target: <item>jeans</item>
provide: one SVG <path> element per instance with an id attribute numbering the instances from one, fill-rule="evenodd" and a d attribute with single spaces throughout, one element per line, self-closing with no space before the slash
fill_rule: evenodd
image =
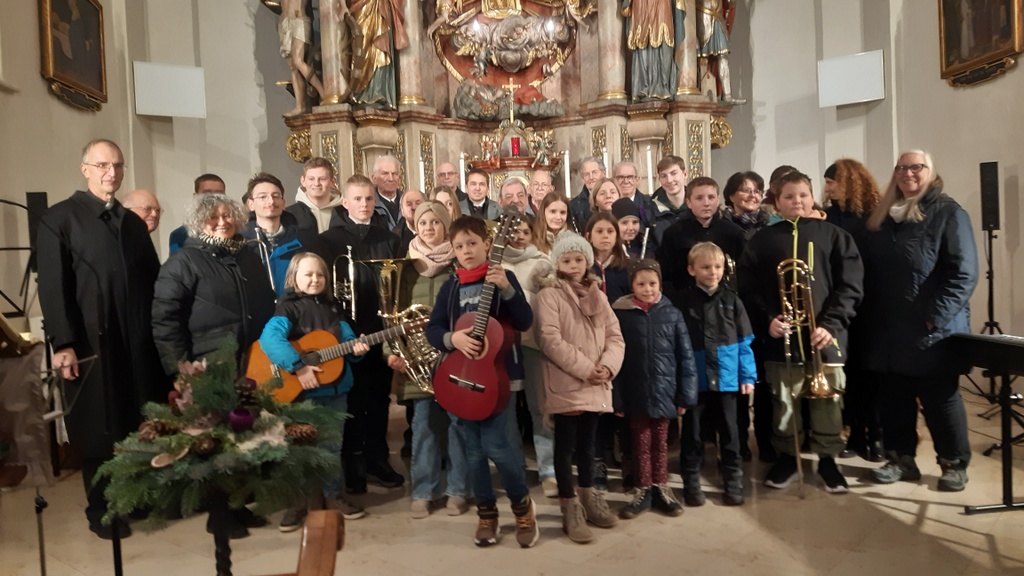
<path id="1" fill-rule="evenodd" d="M 798 432 L 798 441 L 802 442 L 803 428 L 800 402 L 794 403 L 793 399 L 803 391 L 804 381 L 804 368 L 802 364 L 793 364 L 787 374 L 785 363 L 769 361 L 765 364 L 767 379 L 772 387 L 774 420 L 773 447 L 780 453 L 799 456 L 794 443 L 792 419 L 796 421 L 795 426 Z M 834 457 L 844 449 L 844 442 L 841 436 L 843 426 L 841 410 L 841 396 L 829 399 L 813 399 L 808 401 L 810 416 L 810 448 L 815 454 Z M 824 366 L 823 370 L 830 387 L 839 390 L 845 390 L 845 374 L 841 366 Z"/>
<path id="2" fill-rule="evenodd" d="M 949 461 L 959 461 L 962 467 L 966 467 L 971 457 L 965 410 L 959 389 L 959 374 L 953 374 L 936 377 L 912 377 L 893 374 L 876 374 L 881 379 L 879 386 L 882 411 L 883 443 L 886 451 L 901 456 L 916 456 L 917 440 L 917 400 L 920 400 L 927 427 L 931 435 L 938 458 Z"/>
<path id="3" fill-rule="evenodd" d="M 497 469 L 507 496 L 514 503 L 521 502 L 529 493 L 526 483 L 522 452 L 517 445 L 509 443 L 507 418 L 515 418 L 507 409 L 499 414 L 481 421 L 472 421 L 453 417 L 456 433 L 460 434 L 465 443 L 470 482 L 479 507 L 493 506 L 496 501 L 488 461 L 492 461 Z"/>
<path id="4" fill-rule="evenodd" d="M 413 407 L 412 434 L 412 456 L 410 466 L 410 471 L 412 486 L 412 499 L 417 500 L 437 500 L 441 495 L 441 479 L 442 443 L 446 439 L 449 464 L 445 494 L 452 497 L 467 497 L 467 489 L 468 475 L 464 444 L 460 435 L 455 431 L 453 421 L 433 398 L 422 398 L 411 401 Z"/>
<path id="5" fill-rule="evenodd" d="M 700 392 L 698 404 L 687 409 L 682 419 L 682 425 L 680 462 L 684 478 L 699 475 L 704 455 L 704 443 L 701 437 L 701 415 L 708 410 L 711 414 L 710 421 L 716 424 L 720 455 L 719 467 L 723 478 L 737 478 L 742 476 L 739 436 L 737 422 L 737 400 L 748 398 L 736 392 Z"/>
<path id="6" fill-rule="evenodd" d="M 345 414 L 348 410 L 348 394 L 344 393 L 339 395 L 331 397 L 316 397 L 308 398 L 316 405 L 332 409 Z M 325 482 L 323 488 L 323 495 L 328 498 L 335 498 L 339 497 L 343 494 L 344 486 L 344 473 L 339 473 L 338 477 Z M 342 424 L 341 429 L 342 438 L 339 438 L 338 442 L 326 445 L 325 448 L 338 457 L 339 463 L 342 462 L 341 454 L 345 428 L 345 424 Z M 297 401 L 303 400 L 301 394 Z M 351 418 L 344 421 L 348 422 Z"/>
<path id="7" fill-rule="evenodd" d="M 542 354 L 537 350 L 523 346 L 524 367 L 526 371 L 526 379 L 524 383 L 524 387 L 532 421 L 534 446 L 540 480 L 555 477 L 554 464 L 554 432 L 544 426 L 544 417 L 541 411 L 544 398 L 541 364 Z"/>
<path id="8" fill-rule="evenodd" d="M 578 486 L 582 488 L 591 488 L 593 484 L 593 468 L 591 464 L 594 457 L 594 442 L 599 414 L 594 412 L 584 412 L 574 416 L 555 414 L 555 469 L 559 495 L 560 498 L 571 498 L 576 495 L 572 480 L 572 462 L 575 454 L 577 465 Z"/>

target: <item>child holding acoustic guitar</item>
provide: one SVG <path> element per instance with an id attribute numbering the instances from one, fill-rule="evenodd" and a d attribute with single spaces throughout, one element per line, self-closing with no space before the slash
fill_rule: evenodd
<path id="1" fill-rule="evenodd" d="M 316 375 L 324 370 L 317 366 L 304 364 L 303 359 L 290 342 L 315 331 L 322 330 L 331 333 L 340 344 L 357 339 L 354 332 L 329 297 L 327 290 L 329 276 L 326 264 L 322 258 L 309 252 L 294 255 L 286 272 L 285 293 L 277 304 L 275 314 L 265 326 L 259 341 L 260 346 L 273 364 L 297 376 L 303 390 L 296 400 L 309 400 L 319 405 L 347 412 L 347 395 L 353 384 L 352 373 L 347 363 L 357 361 L 370 350 L 365 342 L 356 342 L 345 358 L 346 363 L 342 375 L 334 382 L 320 383 Z M 364 516 L 364 511 L 358 506 L 343 499 L 343 474 L 326 483 L 323 490 L 324 497 L 337 499 L 345 519 L 356 519 Z M 300 528 L 307 513 L 307 507 L 287 510 L 278 528 L 283 532 L 290 532 Z M 340 440 L 335 451 L 340 461 L 341 455 Z"/>
<path id="2" fill-rule="evenodd" d="M 603 528 L 614 526 L 617 521 L 600 492 L 594 488 L 592 466 L 596 428 L 599 414 L 613 412 L 612 382 L 623 361 L 625 346 L 618 321 L 596 277 L 588 273 L 594 263 L 593 248 L 584 238 L 566 230 L 554 239 L 549 264 L 538 266 L 532 279 L 539 289 L 533 303 L 537 318 L 536 337 L 544 357 L 542 368 L 545 391 L 544 414 L 554 419 L 554 466 L 563 516 L 563 529 L 573 542 L 584 543 L 594 539 L 586 521 Z M 578 466 L 579 497 L 572 483 L 572 465 L 574 452 Z"/>
<path id="3" fill-rule="evenodd" d="M 434 390 L 439 403 L 451 413 L 457 412 L 443 401 L 444 385 L 456 377 L 445 374 L 449 360 L 488 361 L 493 364 L 482 371 L 490 371 L 493 381 L 465 383 L 471 386 L 479 385 L 481 400 L 504 382 L 504 405 L 488 407 L 488 416 L 478 419 L 458 418 L 455 424 L 465 443 L 471 484 L 477 503 L 479 521 L 474 541 L 480 547 L 494 545 L 500 532 L 497 509 L 488 460 L 495 464 L 516 518 L 516 541 L 523 548 L 532 547 L 539 537 L 534 504 L 529 495 L 521 450 L 508 439 L 506 418 L 515 418 L 515 412 L 507 410 L 508 377 L 494 377 L 493 362 L 499 364 L 498 371 L 517 360 L 505 351 L 508 344 L 488 338 L 484 341 L 473 336 L 474 327 L 456 329 L 457 320 L 464 314 L 475 314 L 481 302 L 490 302 L 491 290 L 496 288 L 499 297 L 487 313 L 516 332 L 529 329 L 533 320 L 533 314 L 516 276 L 500 267 L 500 254 L 488 257 L 492 244 L 485 222 L 479 218 L 464 216 L 453 221 L 450 230 L 450 240 L 459 265 L 454 276 L 441 287 L 426 330 L 428 341 L 436 348 L 450 354 L 439 367 L 434 379 Z"/>

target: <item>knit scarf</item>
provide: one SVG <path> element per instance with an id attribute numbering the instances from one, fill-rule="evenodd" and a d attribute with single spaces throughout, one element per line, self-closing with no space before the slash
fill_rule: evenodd
<path id="1" fill-rule="evenodd" d="M 454 254 L 452 246 L 448 240 L 434 247 L 428 246 L 419 236 L 415 236 L 410 243 L 410 257 L 415 257 L 414 267 L 421 276 L 430 277 L 435 277 L 447 271 L 451 264 Z"/>
<path id="2" fill-rule="evenodd" d="M 244 239 L 238 235 L 230 239 L 226 239 L 201 232 L 196 238 L 206 244 L 226 250 L 229 254 L 235 254 L 239 252 L 245 243 Z"/>
<path id="3" fill-rule="evenodd" d="M 488 263 L 485 263 L 473 269 L 458 268 L 456 272 L 458 276 L 460 284 L 465 285 L 481 281 L 486 276 L 488 268 Z"/>
<path id="4" fill-rule="evenodd" d="M 535 257 L 539 254 L 539 250 L 532 244 L 528 244 L 524 249 L 518 249 L 506 244 L 503 254 L 503 259 L 513 264 L 517 264 Z"/>
<path id="5" fill-rule="evenodd" d="M 923 192 L 912 197 L 899 200 L 890 207 L 889 213 L 895 222 L 900 223 L 905 221 L 920 222 L 924 220 L 924 215 L 920 208 L 919 204 L 925 193 Z"/>

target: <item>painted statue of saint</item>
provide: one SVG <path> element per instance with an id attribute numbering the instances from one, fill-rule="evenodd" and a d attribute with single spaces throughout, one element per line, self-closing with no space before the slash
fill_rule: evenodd
<path id="1" fill-rule="evenodd" d="M 514 15 L 519 15 L 522 11 L 520 0 L 481 0 L 481 11 L 483 15 L 490 18 L 501 19 Z"/>
<path id="2" fill-rule="evenodd" d="M 684 0 L 622 0 L 622 14 L 626 19 L 626 45 L 632 52 L 632 100 L 636 102 L 652 100 L 671 100 L 676 92 L 678 72 L 674 59 L 674 47 L 683 41 L 684 32 L 683 21 L 685 17 Z"/>
<path id="3" fill-rule="evenodd" d="M 353 58 L 353 67 L 351 81 L 351 98 L 355 103 L 375 107 L 393 109 L 397 107 L 397 94 L 395 62 L 396 52 L 407 47 L 409 42 L 406 32 L 401 0 L 353 0 L 348 7 L 361 34 L 354 35 L 352 48 Z"/>
<path id="4" fill-rule="evenodd" d="M 713 59 L 717 61 L 717 79 L 721 86 L 721 96 L 723 100 L 732 101 L 731 84 L 728 60 L 729 48 L 729 28 L 727 22 L 727 14 L 731 9 L 730 0 L 696 0 L 701 17 L 698 21 L 698 55 L 700 63 L 700 71 L 699 75 L 702 91 L 706 93 L 710 90 L 717 95 L 717 90 L 714 84 L 715 76 L 710 69 L 709 61 Z"/>
<path id="5" fill-rule="evenodd" d="M 312 29 L 311 22 L 306 12 L 306 3 L 310 0 L 281 0 L 281 12 L 278 28 L 280 40 L 280 54 L 287 60 L 291 73 L 292 85 L 296 101 L 295 108 L 283 115 L 287 118 L 305 113 L 308 108 L 307 87 L 312 86 L 322 99 L 323 87 L 315 72 L 306 60 L 306 47 L 312 43 Z"/>

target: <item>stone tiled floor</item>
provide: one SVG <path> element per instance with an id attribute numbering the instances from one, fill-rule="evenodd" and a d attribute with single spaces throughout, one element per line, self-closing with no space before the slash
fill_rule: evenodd
<path id="1" fill-rule="evenodd" d="M 720 505 L 715 467 L 707 466 L 704 483 L 711 499 L 704 508 L 690 509 L 680 518 L 667 518 L 652 512 L 610 530 L 597 530 L 597 541 L 585 546 L 570 543 L 561 532 L 557 501 L 545 499 L 535 486 L 542 540 L 532 550 L 519 549 L 510 535 L 514 530 L 511 511 L 502 507 L 503 542 L 487 550 L 472 546 L 475 516 L 448 517 L 442 512 L 423 520 L 409 519 L 407 491 L 375 488 L 361 500 L 370 512 L 364 519 L 348 522 L 345 549 L 339 554 L 337 573 L 410 576 L 475 574 L 623 576 L 637 574 L 824 574 L 838 576 L 877 576 L 887 574 L 1024 574 L 1024 513 L 1011 512 L 974 516 L 963 515 L 962 505 L 996 502 L 1001 496 L 999 458 L 980 455 L 998 433 L 998 423 L 976 417 L 983 407 L 977 398 L 967 397 L 974 454 L 968 489 L 959 495 L 936 492 L 934 483 L 939 473 L 928 438 L 921 447 L 922 484 L 875 485 L 861 480 L 872 465 L 858 459 L 840 461 L 852 484 L 849 495 L 831 496 L 822 491 L 813 472 L 813 459 L 804 459 L 810 481 L 804 501 L 799 498 L 795 485 L 784 492 L 765 489 L 757 482 L 766 470 L 757 463 L 748 465 L 748 503 L 734 509 Z M 84 502 L 79 475 L 70 474 L 42 492 L 50 504 L 44 515 L 48 574 L 56 576 L 112 574 L 111 547 L 88 532 L 82 511 Z M 185 575 L 214 573 L 213 541 L 204 531 L 204 518 L 191 518 L 152 534 L 138 532 L 122 544 L 126 575 Z M 0 575 L 39 574 L 38 544 L 32 489 L 22 488 L 4 493 L 0 499 Z M 294 570 L 301 533 L 283 534 L 271 527 L 254 530 L 250 538 L 233 542 L 234 574 L 267 574 Z M 1015 489 L 1024 501 L 1024 465 L 1016 461 Z M 393 430 L 401 430 L 405 422 L 398 411 L 393 412 Z M 626 501 L 626 494 L 610 493 L 614 508 Z M 395 454 L 393 464 L 404 473 L 406 464 Z"/>

